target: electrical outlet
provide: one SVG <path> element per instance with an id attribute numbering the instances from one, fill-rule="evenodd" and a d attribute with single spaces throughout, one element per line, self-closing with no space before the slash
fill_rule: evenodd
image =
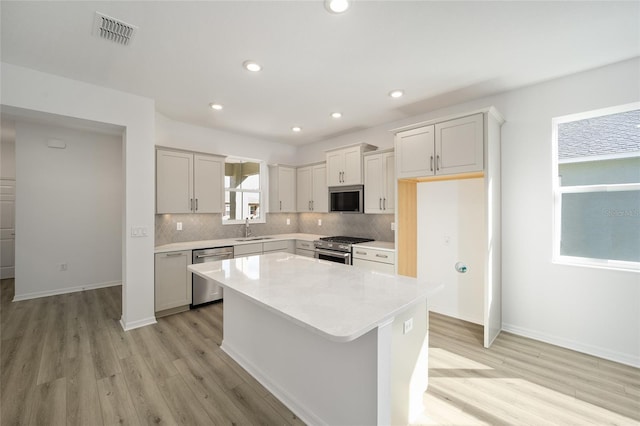
<path id="1" fill-rule="evenodd" d="M 286 225 L 290 225 L 290 218 L 287 218 L 286 221 Z"/>
<path id="2" fill-rule="evenodd" d="M 180 231 L 184 228 L 182 226 L 182 222 L 177 222 L 176 224 L 176 228 L 179 232 Z"/>
<path id="3" fill-rule="evenodd" d="M 318 219 L 318 226 L 322 226 L 322 219 Z"/>
<path id="4" fill-rule="evenodd" d="M 62 271 L 67 271 L 68 269 L 68 264 L 66 263 L 61 263 L 59 266 L 59 270 Z"/>
<path id="5" fill-rule="evenodd" d="M 391 230 L 394 231 L 396 230 L 395 223 L 396 222 L 391 222 Z"/>
<path id="6" fill-rule="evenodd" d="M 403 334 L 407 334 L 408 333 L 412 330 L 413 326 L 413 318 L 410 318 L 404 322 L 403 330 Z"/>

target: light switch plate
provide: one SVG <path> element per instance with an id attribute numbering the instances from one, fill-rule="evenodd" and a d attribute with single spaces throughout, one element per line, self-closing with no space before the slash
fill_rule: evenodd
<path id="1" fill-rule="evenodd" d="M 182 226 L 182 222 L 177 222 L 176 224 L 176 228 L 179 232 L 180 231 L 184 228 Z"/>
<path id="2" fill-rule="evenodd" d="M 404 322 L 403 330 L 403 334 L 407 334 L 408 333 L 412 330 L 413 326 L 413 318 L 410 318 Z"/>

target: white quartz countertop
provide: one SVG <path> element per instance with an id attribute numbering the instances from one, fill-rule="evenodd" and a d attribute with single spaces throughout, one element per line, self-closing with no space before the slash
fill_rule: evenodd
<path id="1" fill-rule="evenodd" d="M 249 237 L 253 240 L 242 241 L 243 237 L 236 237 L 223 239 L 209 240 L 201 240 L 195 241 L 174 243 L 157 246 L 155 248 L 155 253 L 161 253 L 186 250 L 192 250 L 230 246 L 235 246 L 244 244 L 259 243 L 272 241 L 291 240 L 297 240 L 314 241 L 325 235 L 297 233 L 280 234 L 261 236 Z"/>
<path id="2" fill-rule="evenodd" d="M 395 252 L 395 243 L 391 242 L 375 241 L 370 242 L 356 244 L 355 247 L 367 249 L 373 249 L 387 251 L 391 252 Z"/>
<path id="3" fill-rule="evenodd" d="M 267 254 L 192 265 L 188 267 L 190 271 L 232 290 L 279 315 L 334 341 L 345 342 L 354 340 L 380 325 L 392 320 L 396 315 L 425 299 L 436 287 L 414 278 L 380 273 L 337 263 L 283 253 Z"/>

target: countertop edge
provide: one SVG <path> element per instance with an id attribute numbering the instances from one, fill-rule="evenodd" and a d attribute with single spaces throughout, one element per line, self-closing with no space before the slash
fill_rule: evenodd
<path id="1" fill-rule="evenodd" d="M 185 242 L 172 243 L 161 245 L 154 247 L 154 254 L 163 253 L 176 251 L 191 250 L 232 246 L 275 241 L 292 240 L 298 240 L 313 241 L 325 235 L 298 233 L 292 233 L 290 234 L 277 234 L 261 236 L 254 236 L 263 238 L 267 237 L 267 239 L 251 241 L 237 241 L 240 237 L 235 237 L 212 240 L 201 240 Z"/>

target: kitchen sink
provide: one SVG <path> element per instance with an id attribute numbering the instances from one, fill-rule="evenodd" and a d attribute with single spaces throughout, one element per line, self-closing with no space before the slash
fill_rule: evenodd
<path id="1" fill-rule="evenodd" d="M 243 242 L 246 241 L 255 241 L 272 239 L 274 237 L 250 237 L 246 238 L 236 239 L 235 241 Z"/>

